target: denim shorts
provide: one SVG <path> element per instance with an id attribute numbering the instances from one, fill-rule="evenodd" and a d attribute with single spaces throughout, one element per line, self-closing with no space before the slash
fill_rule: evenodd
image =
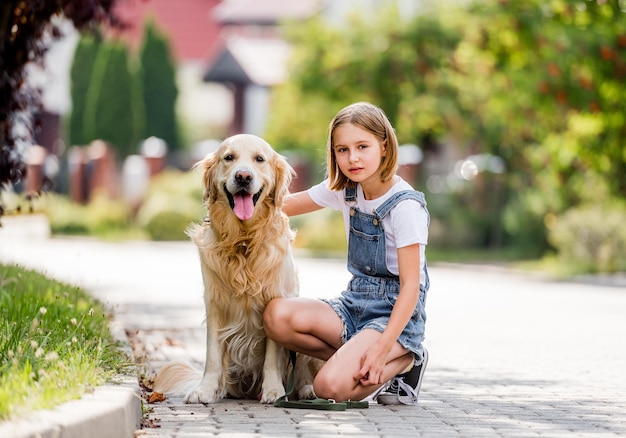
<path id="1" fill-rule="evenodd" d="M 354 276 L 350 281 L 347 290 L 336 298 L 322 300 L 330 305 L 342 320 L 343 324 L 342 342 L 345 343 L 355 335 L 364 329 L 373 329 L 382 333 L 388 324 L 393 307 L 399 295 L 399 281 L 394 278 Z M 409 321 L 397 340 L 402 347 L 414 354 L 416 361 L 421 361 L 423 354 L 422 342 L 424 338 L 426 316 L 425 311 L 426 292 L 421 286 L 418 303 Z"/>

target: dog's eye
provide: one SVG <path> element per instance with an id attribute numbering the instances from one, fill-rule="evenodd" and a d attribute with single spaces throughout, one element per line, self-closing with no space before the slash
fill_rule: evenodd
<path id="1" fill-rule="evenodd" d="M 256 156 L 256 161 L 259 162 L 264 162 L 265 160 L 265 158 L 264 157 L 259 155 L 260 156 Z"/>
<path id="2" fill-rule="evenodd" d="M 224 160 L 227 161 L 233 161 L 234 157 L 232 154 L 228 154 L 224 156 Z"/>

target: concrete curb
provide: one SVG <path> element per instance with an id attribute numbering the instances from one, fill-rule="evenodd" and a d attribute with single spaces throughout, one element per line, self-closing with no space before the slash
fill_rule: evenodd
<path id="1" fill-rule="evenodd" d="M 22 418 L 11 421 L 0 423 L 0 438 L 9 438 L 132 438 L 140 427 L 143 415 L 141 394 L 135 369 L 133 374 L 120 376 L 119 383 L 110 383 L 97 387 L 90 393 L 85 394 L 79 399 L 67 402 L 51 410 L 35 411 Z M 120 348 L 130 359 L 131 363 L 135 363 L 129 341 L 119 321 L 115 318 L 109 323 L 109 328 L 112 334 L 121 344 Z"/>
<path id="2" fill-rule="evenodd" d="M 108 384 L 96 388 L 92 393 L 84 395 L 81 399 L 67 402 L 52 410 L 35 412 L 27 417 L 12 422 L 0 424 L 0 436 L 7 438 L 112 438 L 133 437 L 135 431 L 139 429 L 142 416 L 142 407 L 139 389 L 136 378 L 128 376 L 120 385 Z"/>

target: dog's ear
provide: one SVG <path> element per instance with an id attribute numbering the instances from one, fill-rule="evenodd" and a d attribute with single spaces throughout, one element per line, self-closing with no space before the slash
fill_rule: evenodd
<path id="1" fill-rule="evenodd" d="M 283 156 L 275 153 L 273 160 L 274 167 L 276 174 L 276 178 L 273 197 L 276 206 L 282 207 L 285 195 L 289 194 L 289 188 L 292 180 L 296 175 L 294 170 Z"/>
<path id="2" fill-rule="evenodd" d="M 209 154 L 203 159 L 194 165 L 193 169 L 202 172 L 203 192 L 203 201 L 206 203 L 211 203 L 215 202 L 217 198 L 216 175 L 217 153 L 214 152 Z"/>

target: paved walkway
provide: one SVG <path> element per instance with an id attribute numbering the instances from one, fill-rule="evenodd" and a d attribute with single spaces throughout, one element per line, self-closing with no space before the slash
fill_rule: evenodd
<path id="1" fill-rule="evenodd" d="M 250 401 L 226 401 L 213 405 L 184 405 L 179 397 L 152 405 L 145 423 L 152 426 L 135 432 L 136 436 L 157 437 L 331 437 L 336 436 L 383 437 L 448 436 L 558 437 L 569 436 L 626 436 L 626 349 L 624 342 L 626 335 L 626 287 L 610 287 L 579 283 L 551 282 L 529 274 L 518 274 L 483 267 L 431 266 L 431 288 L 427 304 L 428 317 L 426 345 L 431 355 L 418 407 L 386 407 L 373 404 L 369 409 L 338 412 L 280 409 Z M 109 243 L 80 239 L 9 239 L 0 237 L 0 262 L 13 261 L 42 271 L 53 277 L 83 286 L 113 309 L 117 320 L 136 342 L 138 359 L 145 361 L 147 373 L 171 358 L 187 358 L 201 368 L 204 358 L 202 283 L 195 250 L 190 243 Z M 298 256 L 302 296 L 331 296 L 341 289 L 348 279 L 343 261 L 319 260 Z"/>

